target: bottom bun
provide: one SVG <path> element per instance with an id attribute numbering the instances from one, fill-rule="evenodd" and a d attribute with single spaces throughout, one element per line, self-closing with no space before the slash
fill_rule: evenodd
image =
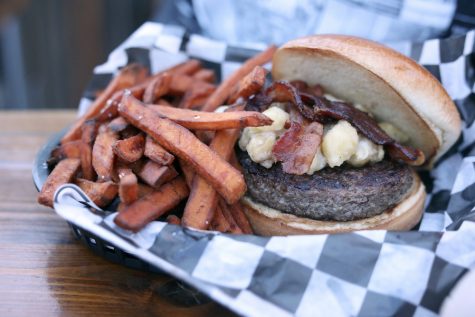
<path id="1" fill-rule="evenodd" d="M 424 186 L 417 175 L 415 173 L 415 180 L 413 185 L 406 198 L 397 205 L 379 215 L 364 219 L 344 222 L 316 220 L 294 216 L 290 214 L 284 213 L 254 201 L 248 196 L 242 197 L 242 202 L 244 206 L 244 210 L 256 234 L 265 236 L 282 235 L 313 234 L 326 234 L 348 232 L 362 230 L 383 230 L 400 231 L 412 229 L 419 222 L 422 215 L 426 195 Z"/>

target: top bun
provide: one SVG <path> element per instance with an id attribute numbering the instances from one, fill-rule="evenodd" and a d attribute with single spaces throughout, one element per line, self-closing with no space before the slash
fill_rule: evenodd
<path id="1" fill-rule="evenodd" d="M 425 69 L 411 59 L 383 45 L 367 40 L 355 37 L 339 35 L 316 35 L 290 41 L 277 50 L 273 58 L 272 73 L 274 80 L 302 80 L 309 84 L 320 84 L 326 92 L 347 101 L 364 105 L 378 121 L 390 122 L 410 137 L 409 145 L 419 149 L 424 152 L 426 159 L 426 166 L 430 166 L 453 145 L 460 135 L 461 121 L 456 107 L 440 83 Z"/>

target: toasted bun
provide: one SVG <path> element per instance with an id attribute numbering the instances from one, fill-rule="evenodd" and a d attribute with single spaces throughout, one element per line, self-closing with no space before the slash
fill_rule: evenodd
<path id="1" fill-rule="evenodd" d="M 390 122 L 410 136 L 410 145 L 423 151 L 426 157 L 426 165 L 429 166 L 452 146 L 460 135 L 461 123 L 459 114 L 453 102 L 439 82 L 425 69 L 409 58 L 383 45 L 367 40 L 350 36 L 334 35 L 316 35 L 289 41 L 274 54 L 272 73 L 274 80 L 302 80 L 310 84 L 320 84 L 326 92 L 347 101 L 364 105 L 380 121 Z"/>
<path id="2" fill-rule="evenodd" d="M 375 229 L 398 231 L 408 230 L 415 226 L 419 221 L 423 212 L 424 203 L 426 195 L 424 186 L 417 175 L 415 175 L 415 180 L 411 189 L 405 199 L 396 206 L 379 215 L 370 218 L 346 222 L 313 220 L 284 213 L 256 202 L 252 200 L 249 196 L 245 196 L 242 200 L 245 212 L 256 234 L 267 236 L 278 235 L 317 234 L 329 234 L 347 232 L 361 230 L 377 230 Z"/>

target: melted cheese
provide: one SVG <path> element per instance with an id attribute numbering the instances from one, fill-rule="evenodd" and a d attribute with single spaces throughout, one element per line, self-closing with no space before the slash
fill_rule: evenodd
<path id="1" fill-rule="evenodd" d="M 275 161 L 272 155 L 272 150 L 275 143 L 279 136 L 283 133 L 285 124 L 289 119 L 289 114 L 283 110 L 281 108 L 280 104 L 274 103 L 273 105 L 262 113 L 274 121 L 272 124 L 267 126 L 245 128 L 242 133 L 238 144 L 242 151 L 246 151 L 254 162 L 258 163 L 267 168 L 271 168 Z"/>

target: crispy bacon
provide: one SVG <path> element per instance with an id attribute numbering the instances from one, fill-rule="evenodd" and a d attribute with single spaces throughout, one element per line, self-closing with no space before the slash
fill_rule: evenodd
<path id="1" fill-rule="evenodd" d="M 317 122 L 310 122 L 297 113 L 292 113 L 292 119 L 290 128 L 283 134 L 275 144 L 272 151 L 273 155 L 277 160 L 282 162 L 283 171 L 290 174 L 302 175 L 308 171 L 315 155 L 319 148 L 322 139 L 323 131 L 323 125 Z"/>
<path id="2" fill-rule="evenodd" d="M 385 146 L 391 158 L 398 161 L 402 161 L 411 165 L 421 165 L 425 160 L 424 155 L 420 150 L 400 144 L 386 134 L 378 125 L 375 120 L 365 113 L 346 103 L 340 102 L 333 102 L 323 97 L 318 96 L 306 93 L 299 93 L 295 87 L 284 81 L 279 81 L 274 83 L 266 89 L 265 94 L 271 100 L 266 100 L 269 104 L 274 101 L 281 102 L 289 102 L 293 104 L 305 118 L 314 121 L 325 123 L 329 120 L 346 120 L 362 134 L 374 143 Z"/>
<path id="3" fill-rule="evenodd" d="M 323 87 L 317 84 L 315 85 L 309 85 L 305 82 L 300 80 L 295 80 L 290 82 L 291 85 L 295 87 L 298 91 L 316 96 L 323 97 L 324 93 Z"/>
<path id="4" fill-rule="evenodd" d="M 298 108 L 301 114 L 306 118 L 313 121 L 314 117 L 313 109 L 305 104 L 302 100 L 296 88 L 291 85 L 285 81 L 276 81 L 270 86 L 266 90 L 264 94 L 270 98 L 269 104 L 273 102 L 289 102 Z"/>
<path id="5" fill-rule="evenodd" d="M 252 96 L 247 100 L 245 108 L 246 111 L 253 111 L 262 112 L 268 108 L 272 101 L 272 98 L 268 97 L 264 92 L 262 92 Z"/>

